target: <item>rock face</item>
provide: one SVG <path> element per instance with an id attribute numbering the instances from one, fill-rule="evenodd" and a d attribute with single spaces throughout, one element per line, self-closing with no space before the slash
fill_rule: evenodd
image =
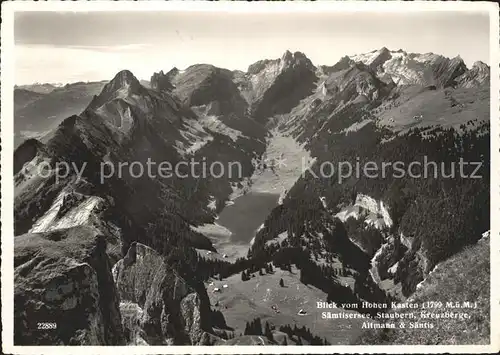
<path id="1" fill-rule="evenodd" d="M 154 250 L 140 243 L 133 243 L 126 256 L 113 267 L 113 275 L 122 301 L 136 304 L 142 313 L 136 317 L 146 343 L 153 345 L 168 344 L 198 344 L 203 334 L 201 318 L 201 302 L 199 297 L 176 272 L 166 265 L 160 255 Z M 134 341 L 130 337 L 128 341 Z"/>
<path id="2" fill-rule="evenodd" d="M 204 330 L 202 328 L 202 307 L 200 298 L 197 293 L 192 292 L 182 299 L 180 306 L 180 310 L 181 316 L 184 321 L 184 330 L 188 335 L 190 339 L 192 344 L 199 343 L 202 339 L 202 335 L 204 334 Z"/>
<path id="3" fill-rule="evenodd" d="M 353 218 L 358 219 L 367 215 L 370 217 L 374 216 L 376 218 L 366 218 L 365 222 L 381 229 L 392 227 L 393 223 L 392 219 L 386 206 L 383 201 L 378 201 L 369 196 L 361 194 L 357 194 L 354 205 L 344 209 L 335 215 L 339 219 L 344 222 L 349 218 Z"/>
<path id="4" fill-rule="evenodd" d="M 480 61 L 478 61 L 473 64 L 473 67 L 462 75 L 457 78 L 457 84 L 462 87 L 469 88 L 477 87 L 483 85 L 488 85 L 490 81 L 490 70 L 489 66 L 484 63 Z"/>
<path id="5" fill-rule="evenodd" d="M 125 97 L 131 94 L 137 94 L 146 93 L 145 89 L 140 83 L 138 79 L 128 70 L 123 70 L 118 72 L 112 80 L 104 86 L 102 90 L 98 96 L 93 99 L 89 106 L 93 108 L 98 107 L 107 102 L 120 97 Z"/>
<path id="6" fill-rule="evenodd" d="M 77 227 L 46 233 L 21 235 L 15 238 L 15 255 L 14 264 L 15 268 L 14 323 L 14 340 L 16 345 L 123 345 L 124 340 L 119 309 L 119 298 L 112 278 L 110 262 L 106 254 L 106 239 L 92 227 Z M 57 329 L 42 329 L 45 323 L 55 323 Z"/>
<path id="7" fill-rule="evenodd" d="M 359 96 L 362 96 L 370 101 L 379 99 L 389 91 L 385 84 L 378 79 L 370 68 L 360 63 L 358 63 L 352 67 L 335 75 L 332 75 L 327 78 L 324 84 L 325 89 L 325 94 L 330 95 L 339 95 L 339 97 L 342 101 L 347 102 L 354 100 Z"/>
<path id="8" fill-rule="evenodd" d="M 466 72 L 467 68 L 465 64 L 461 58 L 458 56 L 450 60 L 446 59 L 442 59 L 432 66 L 433 72 L 435 79 L 434 85 L 437 87 L 447 87 L 454 86 L 456 83 L 455 79 Z"/>
<path id="9" fill-rule="evenodd" d="M 327 66 L 323 65 L 318 67 L 319 73 L 321 75 L 327 75 L 327 76 L 333 73 L 338 71 L 347 69 L 349 68 L 357 62 L 353 60 L 348 56 L 343 56 L 335 65 L 331 66 Z"/>
<path id="10" fill-rule="evenodd" d="M 446 302 L 463 304 L 464 300 L 472 299 L 477 304 L 477 308 L 468 310 L 471 314 L 472 321 L 465 322 L 454 318 L 445 319 L 436 323 L 433 329 L 423 329 L 418 331 L 419 336 L 415 339 L 415 330 L 398 329 L 393 332 L 384 332 L 380 329 L 364 332 L 361 337 L 356 340 L 355 344 L 385 345 L 404 344 L 410 343 L 415 344 L 421 343 L 421 339 L 426 339 L 428 344 L 490 344 L 490 248 L 489 237 L 485 237 L 435 266 L 429 274 L 417 285 L 416 290 L 406 302 L 420 303 L 428 301 L 435 302 Z M 438 313 L 442 311 L 438 308 L 429 312 Z M 402 312 L 396 309 L 390 312 Z"/>
<path id="11" fill-rule="evenodd" d="M 369 63 L 366 63 L 371 69 L 375 71 L 379 70 L 388 59 L 392 58 L 392 56 L 390 52 L 386 47 L 382 47 L 381 49 L 377 51 L 373 57 L 371 57 Z"/>
<path id="12" fill-rule="evenodd" d="M 274 60 L 263 60 L 250 65 L 244 79 L 239 82 L 246 80 L 246 84 L 240 83 L 240 87 L 250 104 L 250 113 L 257 121 L 264 122 L 273 115 L 287 113 L 304 98 L 312 93 L 317 80 L 316 69 L 312 63 L 303 53 L 286 51 L 281 58 Z"/>
<path id="13" fill-rule="evenodd" d="M 162 71 L 158 72 L 160 73 L 154 73 L 150 80 L 150 84 L 152 89 L 163 91 L 171 91 L 174 87 L 171 82 L 168 73 L 167 75 Z"/>

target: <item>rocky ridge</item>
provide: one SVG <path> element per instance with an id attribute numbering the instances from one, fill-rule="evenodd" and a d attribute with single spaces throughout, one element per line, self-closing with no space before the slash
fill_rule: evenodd
<path id="1" fill-rule="evenodd" d="M 71 228 L 44 233 L 25 234 L 15 238 L 14 279 L 15 286 L 14 309 L 15 344 L 23 345 L 39 344 L 44 345 L 92 345 L 96 344 L 111 345 L 123 345 L 125 341 L 121 325 L 121 315 L 119 309 L 119 298 L 111 273 L 111 264 L 106 253 L 106 239 L 97 229 L 88 226 Z M 48 326 L 53 327 L 49 323 L 56 325 L 48 331 L 43 327 Z"/>

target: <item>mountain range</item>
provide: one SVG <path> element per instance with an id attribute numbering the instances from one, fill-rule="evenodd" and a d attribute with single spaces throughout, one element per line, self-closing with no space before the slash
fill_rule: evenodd
<path id="1" fill-rule="evenodd" d="M 122 70 L 110 81 L 70 84 L 45 91 L 23 86 L 15 89 L 14 215 L 15 237 L 15 343 L 19 345 L 230 344 L 345 344 L 353 341 L 379 343 L 386 341 L 382 333 L 362 334 L 358 321 L 337 324 L 335 333 L 330 322 L 313 318 L 315 302 L 324 301 L 360 305 L 365 301 L 377 303 L 421 297 L 430 273 L 440 264 L 467 265 L 459 256 L 478 253 L 488 261 L 489 248 L 477 243 L 489 228 L 489 166 L 490 162 L 489 67 L 480 61 L 468 69 L 461 57 L 447 58 L 433 53 L 419 54 L 384 48 L 368 53 L 344 57 L 332 65 L 314 65 L 304 53 L 286 51 L 280 58 L 255 62 L 244 73 L 204 64 L 155 72 L 148 83 L 139 81 L 129 70 Z M 339 184 L 340 171 L 325 177 L 322 170 L 327 162 L 401 162 L 407 165 L 424 158 L 449 165 L 460 161 L 480 162 L 479 179 L 450 179 L 437 174 L 428 178 L 348 176 Z M 240 162 L 241 173 L 199 178 L 188 174 L 160 177 L 136 176 L 130 168 L 103 180 L 103 165 L 116 166 L 124 162 L 145 165 L 150 161 L 178 164 L 190 160 L 218 163 Z M 231 221 L 222 223 L 223 215 L 252 198 L 259 200 L 263 191 L 276 197 L 250 240 L 236 242 L 236 229 L 227 231 Z M 297 163 L 286 171 L 262 172 L 275 164 L 266 159 L 273 154 L 290 157 L 299 151 L 308 156 L 307 172 Z M 477 335 L 472 340 L 462 333 L 453 336 L 456 343 L 488 343 L 489 329 L 488 313 L 477 313 Z M 253 219 L 262 206 L 239 211 L 238 223 Z M 58 323 L 58 330 L 40 333 L 35 324 L 49 320 Z M 390 343 L 411 342 L 407 334 L 392 333 Z M 489 279 L 488 270 L 476 270 L 482 286 Z M 381 310 L 357 308 L 348 311 L 372 315 Z M 244 255 L 228 255 L 235 247 L 245 251 Z M 222 229 L 229 240 L 212 231 Z M 62 163 L 73 168 L 63 174 Z M 464 289 L 464 300 L 473 294 Z"/>

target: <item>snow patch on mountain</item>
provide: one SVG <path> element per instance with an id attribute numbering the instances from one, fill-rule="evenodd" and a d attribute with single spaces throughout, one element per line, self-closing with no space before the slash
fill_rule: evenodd
<path id="1" fill-rule="evenodd" d="M 398 85 L 421 85 L 423 86 L 434 85 L 442 87 L 453 85 L 454 79 L 465 73 L 469 72 L 460 56 L 450 59 L 438 54 L 430 53 L 419 54 L 415 53 L 408 53 L 402 50 L 395 51 L 391 51 L 384 47 L 380 49 L 368 53 L 352 55 L 349 58 L 355 62 L 360 62 L 370 67 L 382 81 L 387 81 L 388 78 Z M 477 85 L 473 78 L 476 76 L 475 71 L 462 80 L 473 85 Z M 481 73 L 479 81 L 484 81 Z"/>
<path id="2" fill-rule="evenodd" d="M 40 218 L 36 221 L 30 231 L 30 233 L 38 233 L 74 227 L 88 224 L 91 215 L 99 206 L 104 201 L 102 198 L 95 196 L 87 196 L 75 193 L 61 192 L 55 200 L 47 212 Z"/>
<path id="3" fill-rule="evenodd" d="M 396 273 L 399 263 L 399 261 L 395 263 L 395 264 L 388 268 L 388 272 L 393 275 Z"/>
<path id="4" fill-rule="evenodd" d="M 373 121 L 371 119 L 367 119 L 360 122 L 357 122 L 353 124 L 347 128 L 341 131 L 341 133 L 343 133 L 347 134 L 351 132 L 354 132 L 359 130 L 371 122 Z"/>
<path id="5" fill-rule="evenodd" d="M 286 239 L 288 238 L 288 231 L 283 231 L 285 232 L 280 233 L 276 238 L 266 241 L 266 245 L 268 246 L 277 244 L 278 245 Z"/>
<path id="6" fill-rule="evenodd" d="M 384 56 L 392 55 L 393 52 L 388 51 L 386 47 L 380 48 L 382 49 L 372 51 L 372 52 L 361 54 L 357 54 L 350 57 L 353 61 L 357 62 L 361 62 L 368 66 L 371 66 L 375 64 L 379 64 L 377 62 Z"/>
<path id="7" fill-rule="evenodd" d="M 208 208 L 213 211 L 216 210 L 216 200 L 214 196 L 212 195 L 210 195 L 209 201 L 207 205 L 207 209 Z"/>
<path id="8" fill-rule="evenodd" d="M 216 223 L 212 223 L 214 224 L 205 224 L 198 226 L 190 226 L 191 230 L 206 235 L 224 237 L 229 238 L 232 234 L 232 232 L 228 229 L 227 228 Z"/>

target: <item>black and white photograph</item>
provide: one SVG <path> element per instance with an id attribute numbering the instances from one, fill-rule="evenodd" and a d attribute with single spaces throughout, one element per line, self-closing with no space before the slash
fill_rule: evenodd
<path id="1" fill-rule="evenodd" d="M 116 2 L 12 2 L 2 5 L 1 61 L 2 285 L 3 353 L 39 354 L 44 348 L 57 353 L 177 353 L 222 354 L 370 352 L 421 352 L 441 346 L 444 352 L 497 352 L 500 344 L 498 283 L 499 133 L 499 7 L 496 3 L 444 2 Z"/>

